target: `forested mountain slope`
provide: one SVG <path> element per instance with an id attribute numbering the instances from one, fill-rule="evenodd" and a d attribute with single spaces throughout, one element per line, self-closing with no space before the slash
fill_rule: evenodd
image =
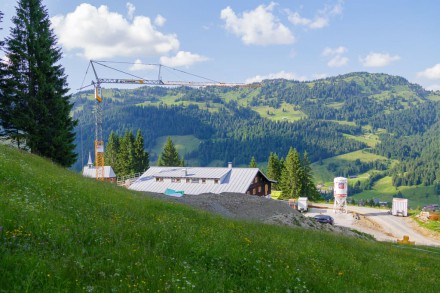
<path id="1" fill-rule="evenodd" d="M 307 82 L 283 80 L 267 80 L 259 84 L 247 87 L 209 87 L 201 88 L 179 87 L 143 87 L 135 89 L 104 89 L 104 138 L 108 137 L 111 130 L 121 134 L 128 129 L 135 131 L 141 128 L 147 150 L 153 149 L 158 138 L 165 136 L 193 136 L 200 140 L 198 148 L 185 156 L 185 161 L 189 164 L 205 166 L 215 164 L 224 165 L 230 160 L 236 165 L 247 165 L 253 155 L 258 162 L 265 162 L 272 151 L 283 157 L 291 146 L 302 152 L 307 151 L 311 161 L 319 161 L 333 156 L 367 148 L 367 143 L 361 138 L 367 134 L 377 137 L 379 144 L 368 151 L 396 159 L 404 163 L 390 171 L 395 178 L 407 176 L 415 171 L 416 177 L 429 172 L 418 163 L 436 159 L 438 154 L 433 151 L 438 144 L 437 126 L 440 94 L 424 90 L 421 86 L 410 83 L 405 78 L 383 74 L 373 74 L 361 72 Z M 77 151 L 92 150 L 94 136 L 93 91 L 74 95 L 74 117 L 80 120 L 77 132 Z M 432 172 L 419 180 L 400 180 L 401 184 L 436 183 L 438 166 L 432 163 Z M 78 162 L 74 169 L 80 169 L 82 163 Z M 150 162 L 156 162 L 153 156 Z"/>

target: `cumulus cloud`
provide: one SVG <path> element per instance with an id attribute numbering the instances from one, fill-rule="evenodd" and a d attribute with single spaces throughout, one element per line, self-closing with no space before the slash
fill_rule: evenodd
<path id="1" fill-rule="evenodd" d="M 440 63 L 439 63 L 430 68 L 428 68 L 422 71 L 417 73 L 418 76 L 421 77 L 429 79 L 440 79 Z"/>
<path id="2" fill-rule="evenodd" d="M 323 79 L 328 77 L 328 74 L 324 73 L 316 73 L 312 75 L 314 77 L 312 78 L 316 80 L 319 79 Z"/>
<path id="3" fill-rule="evenodd" d="M 161 64 L 172 67 L 187 67 L 195 63 L 207 61 L 208 59 L 207 57 L 192 53 L 183 51 L 179 51 L 175 56 L 171 57 L 164 56 L 160 58 L 160 60 Z"/>
<path id="4" fill-rule="evenodd" d="M 271 73 L 267 75 L 258 75 L 254 77 L 249 78 L 245 80 L 245 83 L 249 83 L 260 82 L 264 80 L 273 79 L 281 79 L 294 80 L 305 81 L 307 77 L 303 76 L 300 76 L 292 72 L 281 71 L 276 73 Z"/>
<path id="5" fill-rule="evenodd" d="M 349 59 L 346 57 L 342 55 L 348 51 L 349 50 L 345 47 L 341 46 L 335 48 L 326 47 L 321 54 L 323 56 L 327 57 L 331 57 L 327 64 L 330 67 L 341 67 L 349 63 Z"/>
<path id="6" fill-rule="evenodd" d="M 291 31 L 278 20 L 272 12 L 275 5 L 273 2 L 267 6 L 261 5 L 251 11 L 245 11 L 241 16 L 236 14 L 229 6 L 221 11 L 220 18 L 225 21 L 225 29 L 230 32 L 241 38 L 242 42 L 248 45 L 260 45 L 283 44 L 289 44 L 294 43 L 295 39 Z"/>
<path id="7" fill-rule="evenodd" d="M 129 70 L 134 71 L 138 71 L 153 70 L 157 69 L 157 65 L 148 64 L 144 64 L 140 59 L 136 59 L 133 65 L 129 67 Z"/>
<path id="8" fill-rule="evenodd" d="M 127 16 L 129 20 L 133 19 L 134 13 L 136 9 L 134 5 L 132 3 L 128 2 L 126 3 L 127 11 Z"/>
<path id="9" fill-rule="evenodd" d="M 155 25 L 160 27 L 164 25 L 166 21 L 166 19 L 161 15 L 157 15 L 154 21 L 154 23 Z"/>
<path id="10" fill-rule="evenodd" d="M 136 16 L 131 22 L 118 13 L 109 11 L 108 7 L 103 5 L 98 8 L 86 3 L 82 3 L 74 11 L 65 15 L 57 15 L 51 19 L 53 28 L 58 38 L 59 43 L 67 50 L 79 50 L 79 54 L 89 59 L 137 56 L 135 57 L 164 55 L 179 49 L 179 42 L 175 34 L 165 34 L 155 29 L 148 17 L 142 16 Z"/>
<path id="11" fill-rule="evenodd" d="M 343 56 L 337 55 L 331 59 L 327 64 L 330 67 L 341 67 L 347 64 L 348 64 L 349 60 L 348 58 Z"/>
<path id="12" fill-rule="evenodd" d="M 327 5 L 322 9 L 318 11 L 316 15 L 312 18 L 303 17 L 297 12 L 293 12 L 287 9 L 288 18 L 291 23 L 297 26 L 303 26 L 312 29 L 320 29 L 325 27 L 329 25 L 331 18 L 332 18 L 343 13 L 343 1 L 338 1 L 335 5 L 331 6 Z"/>
<path id="13" fill-rule="evenodd" d="M 327 47 L 323 50 L 322 55 L 325 56 L 340 55 L 346 53 L 348 51 L 346 47 L 340 46 L 336 48 L 333 48 Z"/>
<path id="14" fill-rule="evenodd" d="M 426 87 L 427 90 L 434 91 L 440 91 L 440 84 L 436 84 Z"/>
<path id="15" fill-rule="evenodd" d="M 361 64 L 365 67 L 383 67 L 388 65 L 393 62 L 400 60 L 400 58 L 397 54 L 393 56 L 387 53 L 377 53 L 373 52 L 362 58 L 361 56 L 360 60 Z"/>

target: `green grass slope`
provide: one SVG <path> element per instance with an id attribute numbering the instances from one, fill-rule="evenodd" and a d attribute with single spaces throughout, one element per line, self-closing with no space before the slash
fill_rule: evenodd
<path id="1" fill-rule="evenodd" d="M 119 188 L 109 183 L 94 181 L 60 168 L 44 159 L 0 145 L 0 225 L 2 229 L 0 236 L 0 292 L 146 292 L 150 291 L 225 292 L 437 292 L 440 263 L 440 249 L 429 247 L 398 247 L 393 244 L 354 239 L 326 233 L 228 220 L 180 205 L 151 199 L 141 194 Z"/>

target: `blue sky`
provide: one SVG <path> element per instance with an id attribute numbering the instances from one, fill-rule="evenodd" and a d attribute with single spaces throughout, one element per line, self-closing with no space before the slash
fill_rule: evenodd
<path id="1" fill-rule="evenodd" d="M 377 72 L 401 76 L 430 90 L 440 90 L 440 39 L 438 35 L 440 2 L 435 0 L 386 0 L 272 1 L 241 1 L 173 0 L 169 1 L 133 0 L 94 1 L 90 0 L 43 0 L 51 18 L 59 46 L 63 48 L 64 57 L 62 63 L 69 77 L 69 86 L 73 91 L 81 86 L 90 59 L 135 63 L 139 64 L 114 64 L 120 69 L 140 77 L 153 78 L 158 74 L 143 64 L 159 63 L 221 82 L 250 82 L 268 78 L 283 78 L 299 80 L 310 80 L 358 71 Z M 2 39 L 9 34 L 10 18 L 15 15 L 15 0 L 3 0 L 0 4 L 0 9 L 5 14 L 0 35 Z M 163 80 L 185 79 L 175 71 L 163 72 Z M 89 71 L 85 84 L 89 83 L 93 78 Z"/>

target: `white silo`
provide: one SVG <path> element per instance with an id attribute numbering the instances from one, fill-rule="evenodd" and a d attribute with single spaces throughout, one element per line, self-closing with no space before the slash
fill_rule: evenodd
<path id="1" fill-rule="evenodd" d="M 333 187 L 334 193 L 334 213 L 339 212 L 347 213 L 347 200 L 348 190 L 347 186 L 348 181 L 347 178 L 341 177 L 338 177 L 334 178 L 334 189 Z"/>

